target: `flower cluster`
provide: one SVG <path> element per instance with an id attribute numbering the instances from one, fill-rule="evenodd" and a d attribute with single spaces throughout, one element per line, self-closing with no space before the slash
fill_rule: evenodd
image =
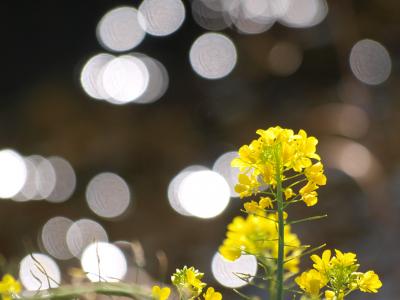
<path id="1" fill-rule="evenodd" d="M 330 250 L 325 250 L 320 258 L 318 255 L 312 255 L 311 258 L 314 263 L 312 269 L 302 273 L 295 281 L 306 294 L 309 299 L 321 299 L 321 289 L 326 287 L 324 295 L 326 300 L 341 300 L 350 293 L 355 290 L 359 290 L 363 292 L 376 293 L 382 284 L 377 274 L 373 271 L 367 271 L 366 273 L 358 272 L 359 264 L 357 264 L 356 254 L 350 252 L 344 253 L 336 249 L 333 257 Z"/>
<path id="2" fill-rule="evenodd" d="M 197 299 L 202 293 L 207 284 L 201 281 L 204 274 L 200 272 L 193 267 L 189 268 L 185 266 L 181 269 L 177 269 L 175 273 L 171 276 L 171 280 L 173 284 L 177 289 L 181 299 L 185 299 L 190 300 Z M 168 287 L 161 288 L 158 286 L 154 286 L 152 289 L 152 295 L 155 300 L 166 300 L 169 298 L 171 291 Z M 222 300 L 222 296 L 221 293 L 215 291 L 213 287 L 209 287 L 203 294 L 204 300 Z"/>
<path id="3" fill-rule="evenodd" d="M 21 286 L 19 282 L 15 280 L 13 276 L 9 274 L 7 274 L 3 276 L 1 281 L 0 282 L 0 291 L 1 299 L 4 300 L 10 300 L 14 298 L 14 296 L 15 296 L 21 292 Z"/>
<path id="4" fill-rule="evenodd" d="M 278 238 L 277 219 L 276 214 L 259 215 L 249 214 L 246 219 L 242 217 L 236 217 L 228 226 L 227 236 L 219 250 L 222 256 L 228 260 L 234 260 L 238 258 L 243 254 L 249 254 L 254 255 L 260 260 L 270 265 L 275 262 L 271 258 L 277 259 L 278 253 Z M 296 234 L 292 233 L 290 225 L 285 225 L 285 239 L 284 256 L 287 261 L 284 266 L 290 273 L 298 273 L 299 256 L 302 251 L 301 244 Z"/>
<path id="5" fill-rule="evenodd" d="M 262 192 L 265 187 L 270 186 L 275 187 L 277 183 L 277 177 L 289 183 L 284 192 L 287 200 L 297 196 L 309 206 L 315 205 L 318 200 L 318 195 L 316 190 L 322 185 L 326 185 L 326 178 L 323 172 L 323 167 L 319 156 L 316 152 L 316 147 L 318 140 L 314 137 L 308 137 L 304 130 L 299 130 L 296 135 L 292 129 L 284 129 L 278 126 L 263 130 L 257 130 L 257 133 L 260 137 L 249 144 L 242 146 L 239 150 L 239 157 L 232 161 L 232 166 L 239 168 L 240 172 L 235 190 L 239 194 L 241 198 L 256 195 Z M 295 187 L 301 183 L 305 184 L 295 192 Z M 297 180 L 303 175 L 303 179 Z"/>

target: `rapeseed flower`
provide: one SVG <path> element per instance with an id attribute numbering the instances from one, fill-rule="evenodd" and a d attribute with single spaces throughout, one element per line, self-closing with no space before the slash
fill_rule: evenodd
<path id="1" fill-rule="evenodd" d="M 11 300 L 13 297 L 21 292 L 21 286 L 19 282 L 15 280 L 13 276 L 9 274 L 5 274 L 0 282 L 0 294 L 2 298 L 2 300 Z"/>
<path id="2" fill-rule="evenodd" d="M 168 299 L 171 292 L 170 288 L 167 287 L 161 288 L 160 287 L 156 285 L 157 286 L 153 286 L 152 291 L 152 297 L 156 300 L 166 300 Z"/>

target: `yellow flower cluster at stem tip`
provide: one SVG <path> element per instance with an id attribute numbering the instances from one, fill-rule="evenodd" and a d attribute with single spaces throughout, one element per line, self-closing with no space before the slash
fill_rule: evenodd
<path id="1" fill-rule="evenodd" d="M 314 137 L 308 137 L 304 130 L 300 130 L 295 134 L 293 130 L 281 128 L 277 126 L 264 130 L 257 130 L 259 138 L 253 141 L 248 145 L 242 146 L 239 150 L 239 157 L 234 159 L 231 163 L 233 167 L 239 168 L 238 183 L 235 187 L 235 191 L 239 194 L 241 198 L 252 196 L 262 193 L 264 188 L 269 186 L 273 188 L 276 187 L 277 175 L 281 177 L 282 182 L 287 183 L 284 192 L 286 200 L 298 198 L 302 200 L 308 206 L 314 206 L 318 201 L 317 189 L 322 185 L 326 185 L 326 179 L 320 157 L 316 152 L 316 147 L 318 140 Z"/>
<path id="2" fill-rule="evenodd" d="M 322 296 L 321 289 L 326 287 L 324 294 L 324 299 L 329 300 L 343 300 L 345 296 L 356 290 L 369 293 L 377 293 L 382 284 L 377 274 L 373 271 L 368 271 L 364 273 L 358 271 L 359 265 L 357 262 L 356 254 L 350 252 L 344 253 L 336 249 L 333 257 L 330 250 L 325 250 L 321 257 L 317 255 L 312 255 L 310 259 L 314 262 L 313 269 L 304 272 L 294 280 L 310 299 L 321 299 Z"/>
<path id="3" fill-rule="evenodd" d="M 278 239 L 277 218 L 276 214 L 256 215 L 249 214 L 246 218 L 238 216 L 228 226 L 228 231 L 225 239 L 219 250 L 222 256 L 228 260 L 235 260 L 243 254 L 249 254 L 254 255 L 260 260 L 264 261 L 270 265 L 276 262 L 270 258 L 277 258 L 278 254 Z M 301 244 L 296 234 L 292 233 L 290 225 L 285 225 L 285 245 L 284 250 L 285 258 L 290 259 L 284 265 L 285 269 L 292 273 L 298 273 L 299 256 L 302 252 Z"/>
<path id="4" fill-rule="evenodd" d="M 213 287 L 208 287 L 207 291 L 202 294 L 203 289 L 208 285 L 201 280 L 204 274 L 200 272 L 193 267 L 189 268 L 185 266 L 181 269 L 177 269 L 175 273 L 171 277 L 171 281 L 178 291 L 180 300 L 187 300 L 200 299 L 201 294 L 205 300 L 222 300 L 222 294 L 215 291 Z M 152 296 L 154 300 L 168 300 L 171 293 L 171 289 L 167 287 L 162 288 L 156 285 L 152 289 Z"/>
<path id="5" fill-rule="evenodd" d="M 19 282 L 15 280 L 13 276 L 9 274 L 5 274 L 0 282 L 0 291 L 1 299 L 4 300 L 10 300 L 14 298 L 12 297 L 18 295 L 21 291 L 21 286 Z"/>

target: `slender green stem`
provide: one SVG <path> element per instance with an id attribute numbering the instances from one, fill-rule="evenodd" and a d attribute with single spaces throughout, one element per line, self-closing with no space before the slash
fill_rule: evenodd
<path id="1" fill-rule="evenodd" d="M 277 279 L 276 277 L 277 287 L 276 300 L 283 300 L 284 295 L 283 284 L 283 275 L 284 253 L 284 215 L 283 217 L 284 207 L 282 189 L 281 167 L 280 158 L 277 154 L 276 161 L 276 169 L 277 195 L 276 193 L 278 216 L 278 248 L 277 271 Z"/>

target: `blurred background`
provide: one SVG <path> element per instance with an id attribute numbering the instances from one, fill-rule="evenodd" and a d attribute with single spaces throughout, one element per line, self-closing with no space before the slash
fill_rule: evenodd
<path id="1" fill-rule="evenodd" d="M 67 283 L 78 279 L 76 267 L 95 274 L 98 266 L 96 251 L 101 249 L 101 271 L 104 276 L 147 284 L 168 279 L 177 266 L 193 265 L 206 273 L 205 281 L 224 291 L 226 299 L 240 299 L 222 286 L 239 287 L 244 284 L 228 274 L 231 267 L 223 264 L 215 254 L 224 237 L 227 224 L 238 214 L 242 204 L 233 190 L 236 174 L 229 165 L 238 148 L 254 138 L 256 129 L 279 125 L 297 130 L 302 128 L 319 139 L 319 149 L 326 168 L 328 185 L 320 189 L 320 203 L 310 210 L 299 205 L 290 213 L 294 218 L 327 212 L 330 218 L 314 223 L 304 223 L 293 228 L 304 244 L 318 245 L 326 242 L 329 247 L 358 253 L 362 271 L 374 270 L 382 277 L 383 287 L 378 295 L 353 295 L 351 299 L 396 299 L 400 289 L 399 246 L 400 172 L 399 105 L 400 2 L 371 0 L 159 0 L 125 1 L 98 0 L 94 1 L 9 1 L 2 4 L 1 48 L 0 173 L 0 235 L 1 270 L 17 273 L 25 288 L 34 290 L 40 287 L 32 272 L 40 279 L 43 274 L 34 269 L 29 253 L 34 253 L 55 280 Z M 254 271 L 254 261 L 246 261 L 234 266 L 235 270 Z M 97 250 L 89 246 L 94 240 L 102 242 Z M 258 294 L 249 287 L 243 287 L 243 292 Z M 303 267 L 310 267 L 310 260 L 303 259 Z"/>

